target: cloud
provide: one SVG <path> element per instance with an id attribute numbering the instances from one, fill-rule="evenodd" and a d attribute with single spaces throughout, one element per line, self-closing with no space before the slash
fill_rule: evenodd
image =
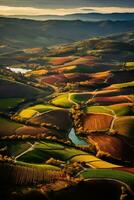
<path id="1" fill-rule="evenodd" d="M 87 8 L 83 8 L 80 10 L 90 12 L 92 11 L 95 11 L 95 9 Z"/>
<path id="2" fill-rule="evenodd" d="M 115 12 L 119 13 L 124 12 L 133 12 L 134 14 L 134 8 L 130 8 L 116 7 L 87 7 L 65 8 L 54 8 L 56 9 L 50 8 L 42 8 L 26 7 L 16 7 L 4 6 L 0 6 L 0 15 L 4 15 L 8 16 L 13 15 L 36 15 L 62 15 L 78 13 L 87 13 L 91 12 L 106 13 L 111 13 Z"/>
<path id="3" fill-rule="evenodd" d="M 45 8 L 64 8 L 87 7 L 104 7 L 102 6 L 109 7 L 114 7 L 112 6 L 119 7 L 134 7 L 134 1 L 132 0 L 0 0 L 0 5 L 6 6 L 19 7 L 28 7 Z"/>

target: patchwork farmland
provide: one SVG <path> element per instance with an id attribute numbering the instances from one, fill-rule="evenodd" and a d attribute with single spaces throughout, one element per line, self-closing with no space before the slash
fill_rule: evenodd
<path id="1" fill-rule="evenodd" d="M 75 195 L 78 199 L 82 199 L 82 194 L 90 193 L 92 200 L 97 200 L 101 198 L 104 200 L 123 200 L 123 194 L 129 200 L 134 199 L 134 90 L 134 82 L 133 53 L 134 45 L 131 39 L 131 33 L 126 33 L 120 39 L 120 43 L 117 42 L 117 38 L 113 36 L 104 38 L 96 38 L 64 45 L 58 47 L 54 46 L 48 49 L 38 48 L 30 48 L 4 55 L 4 59 L 10 58 L 14 63 L 9 66 L 2 65 L 0 69 L 0 187 L 0 199 L 22 200 L 30 198 L 54 200 L 61 199 L 66 196 L 69 200 Z M 121 50 L 121 43 L 125 49 Z M 1 63 L 3 59 L 0 55 Z M 106 198 L 102 195 L 105 194 Z"/>

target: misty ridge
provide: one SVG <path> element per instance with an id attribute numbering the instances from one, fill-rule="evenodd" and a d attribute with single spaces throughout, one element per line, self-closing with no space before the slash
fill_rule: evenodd
<path id="1" fill-rule="evenodd" d="M 92 12 L 93 13 L 78 13 L 63 15 L 64 16 L 56 15 L 28 15 L 30 16 L 24 15 L 17 15 L 9 16 L 13 18 L 28 19 L 39 20 L 43 21 L 50 20 L 74 20 L 91 21 L 101 21 L 108 20 L 117 21 L 117 20 L 121 21 L 134 20 L 134 13 L 112 13 L 108 14 Z M 85 9 L 85 11 L 87 10 L 88 12 L 89 10 L 90 9 Z M 92 9 L 90 11 L 94 11 Z"/>
<path id="2" fill-rule="evenodd" d="M 0 32 L 0 41 L 1 45 L 4 45 L 13 48 L 22 48 L 37 47 L 42 47 L 42 46 L 46 47 L 59 44 L 64 44 L 74 42 L 79 40 L 97 37 L 112 35 L 123 33 L 134 30 L 134 20 L 122 21 L 110 21 L 112 20 L 102 21 L 92 22 L 77 20 L 67 21 L 69 20 L 58 20 L 38 21 L 23 19 L 7 18 L 1 17 L 0 20 L 1 31 Z"/>

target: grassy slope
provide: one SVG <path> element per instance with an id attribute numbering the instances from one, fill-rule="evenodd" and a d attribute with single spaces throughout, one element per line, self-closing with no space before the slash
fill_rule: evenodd
<path id="1" fill-rule="evenodd" d="M 130 173 L 116 170 L 108 169 L 109 170 L 103 169 L 105 170 L 100 169 L 102 170 L 98 169 L 100 170 L 96 169 L 91 169 L 93 170 L 88 170 L 84 172 L 83 172 L 79 175 L 86 179 L 98 178 L 113 179 L 121 181 L 130 186 L 132 190 L 134 187 L 134 175 Z"/>
<path id="2" fill-rule="evenodd" d="M 62 95 L 61 95 L 52 100 L 52 104 L 54 104 L 54 105 L 66 108 L 69 108 L 74 104 L 68 100 L 69 95 L 68 94 L 64 94 Z"/>
<path id="3" fill-rule="evenodd" d="M 13 109 L 15 107 L 19 104 L 25 101 L 24 100 L 23 98 L 3 98 L 5 99 L 0 99 L 0 112 L 5 112 L 10 110 L 8 109 Z"/>
<path id="4" fill-rule="evenodd" d="M 8 80 L 4 79 L 0 79 L 0 97 L 3 98 L 26 98 L 31 99 L 37 97 L 39 95 L 44 93 L 45 95 L 45 92 L 41 90 L 25 84 L 23 83 L 22 83 L 15 81 Z M 4 91 L 3 89 L 4 87 Z"/>
<path id="5" fill-rule="evenodd" d="M 39 104 L 31 107 L 29 107 L 23 110 L 19 113 L 19 115 L 21 118 L 25 118 L 28 119 L 39 113 L 43 113 L 49 111 L 60 109 L 60 108 L 54 106 L 48 105 Z"/>
<path id="6" fill-rule="evenodd" d="M 17 123 L 10 120 L 6 119 L 0 117 L 0 132 L 3 136 L 5 132 L 7 136 L 9 134 L 10 136 L 11 133 L 15 133 L 15 130 L 23 125 L 18 123 Z"/>
<path id="7" fill-rule="evenodd" d="M 33 163 L 42 163 L 52 157 L 56 159 L 63 160 L 67 160 L 76 155 L 86 154 L 85 152 L 75 149 L 76 148 L 67 147 L 54 143 L 51 144 L 46 142 L 42 142 L 35 145 L 34 149 L 32 151 L 28 152 L 20 157 L 19 160 L 24 162 Z"/>

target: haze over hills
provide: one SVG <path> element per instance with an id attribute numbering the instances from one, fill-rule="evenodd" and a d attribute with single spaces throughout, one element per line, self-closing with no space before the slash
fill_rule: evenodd
<path id="1" fill-rule="evenodd" d="M 134 20 L 128 21 L 112 21 L 90 22 L 86 22 L 78 20 L 68 21 L 60 21 L 56 20 L 44 21 L 45 22 L 31 20 L 4 18 L 0 18 L 0 26 L 1 30 L 0 35 L 0 40 L 1 48 L 11 48 L 15 49 L 17 48 L 21 49 L 22 48 L 39 47 L 46 46 L 46 47 L 54 45 L 61 44 L 69 43 L 84 39 L 103 36 L 107 36 L 110 35 L 123 33 L 128 31 L 132 31 L 134 28 Z M 3 53 L 4 53 L 4 49 L 3 49 Z"/>
<path id="2" fill-rule="evenodd" d="M 73 14 L 70 14 L 62 16 L 56 15 L 28 15 L 30 16 L 26 15 L 14 15 L 9 17 L 18 18 L 30 19 L 37 20 L 77 20 L 90 21 L 94 21 L 111 20 L 115 21 L 118 20 L 134 20 L 134 13 L 113 13 L 109 14 L 99 13 L 77 13 Z"/>

